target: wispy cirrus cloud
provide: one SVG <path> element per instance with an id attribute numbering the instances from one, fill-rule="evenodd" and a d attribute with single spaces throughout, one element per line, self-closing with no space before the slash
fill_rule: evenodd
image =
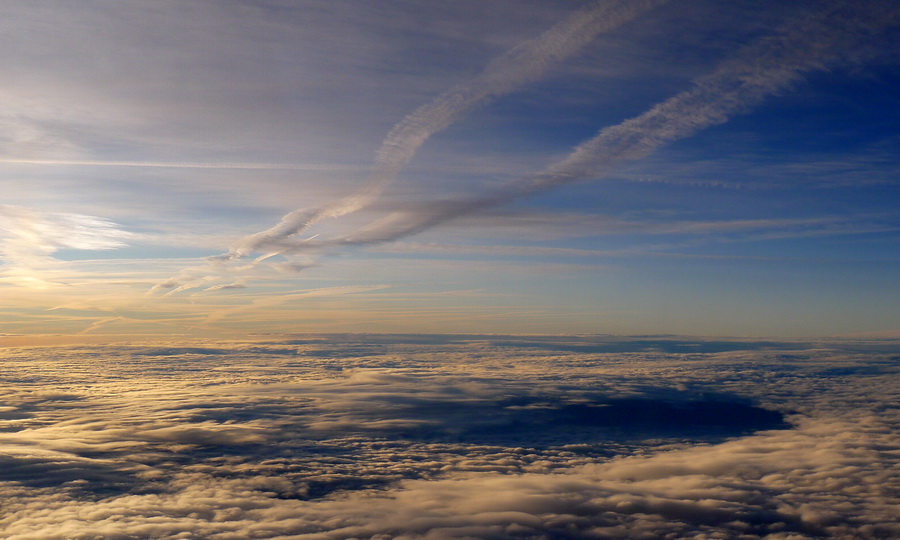
<path id="1" fill-rule="evenodd" d="M 324 219 L 336 218 L 358 211 L 375 201 L 412 158 L 420 146 L 436 133 L 445 129 L 474 109 L 513 91 L 523 85 L 541 78 L 550 68 L 575 53 L 601 33 L 616 28 L 667 0 L 642 0 L 630 2 L 615 0 L 600 0 L 572 14 L 537 38 L 524 43 L 495 59 L 474 79 L 450 89 L 408 115 L 390 130 L 378 151 L 369 181 L 355 193 L 336 202 L 312 209 L 298 209 L 284 216 L 278 224 L 268 230 L 246 237 L 226 255 L 226 259 L 242 258 L 252 252 L 274 248 L 279 251 L 281 242 L 300 234 L 314 224 Z"/>
<path id="2" fill-rule="evenodd" d="M 585 31 L 566 27 L 573 24 L 571 20 L 561 23 L 542 37 L 500 58 L 469 86 L 452 89 L 410 115 L 390 132 L 378 157 L 372 180 L 356 194 L 320 208 L 292 212 L 273 228 L 246 238 L 236 249 L 212 261 L 221 268 L 251 268 L 275 255 L 305 253 L 313 255 L 343 246 L 369 245 L 390 242 L 426 231 L 454 219 L 494 208 L 522 198 L 569 184 L 604 177 L 623 164 L 643 158 L 663 146 L 725 122 L 774 95 L 788 90 L 810 74 L 842 63 L 862 61 L 855 46 L 897 23 L 900 10 L 878 2 L 854 3 L 830 2 L 818 11 L 811 11 L 785 24 L 782 28 L 747 45 L 709 74 L 696 79 L 691 88 L 660 103 L 640 115 L 604 129 L 540 173 L 516 180 L 484 193 L 462 198 L 414 202 L 352 232 L 331 238 L 311 237 L 297 240 L 296 236 L 321 219 L 344 216 L 372 203 L 430 135 L 454 122 L 460 115 L 489 98 L 497 97 L 543 72 L 520 59 L 535 56 L 545 62 L 557 61 L 558 57 L 543 51 L 563 29 L 577 36 L 568 46 L 567 55 L 588 40 Z M 233 266 L 231 262 L 259 251 L 264 253 L 249 265 Z M 202 281 L 192 282 L 181 277 L 173 278 L 182 289 L 198 286 Z M 690 232 L 691 226 L 683 224 L 681 232 Z"/>
<path id="3" fill-rule="evenodd" d="M 11 205 L 0 205 L 0 257 L 5 267 L 2 280 L 19 285 L 45 287 L 52 283 L 52 279 L 45 280 L 45 271 L 51 271 L 61 263 L 52 255 L 61 249 L 90 250 L 109 250 L 124 247 L 132 235 L 112 222 L 99 217 L 79 214 L 43 212 Z"/>
<path id="4" fill-rule="evenodd" d="M 573 13 L 537 38 L 523 43 L 495 59 L 474 79 L 453 87 L 411 113 L 389 131 L 376 155 L 376 160 L 366 184 L 348 197 L 316 208 L 301 208 L 288 213 L 273 228 L 245 237 L 227 253 L 210 259 L 209 266 L 188 269 L 158 285 L 152 290 L 171 289 L 175 292 L 195 288 L 217 279 L 215 275 L 225 272 L 242 272 L 271 257 L 285 253 L 284 244 L 291 246 L 308 242 L 313 238 L 296 238 L 320 220 L 342 217 L 366 207 L 376 200 L 414 156 L 417 150 L 434 134 L 447 128 L 469 112 L 544 76 L 547 71 L 582 48 L 600 33 L 616 28 L 667 0 L 642 0 L 638 2 L 624 2 L 617 0 L 599 0 Z M 255 252 L 264 252 L 255 261 L 233 269 L 227 266 L 232 261 L 244 259 Z"/>
<path id="5" fill-rule="evenodd" d="M 291 291 L 274 296 L 270 296 L 254 299 L 250 304 L 235 307 L 216 310 L 209 314 L 203 322 L 204 325 L 212 324 L 232 315 L 260 310 L 262 308 L 271 308 L 303 299 L 319 297 L 332 297 L 350 294 L 364 293 L 389 288 L 385 285 L 370 285 L 366 286 L 346 286 L 322 288 L 300 291 Z M 243 288 L 242 284 L 230 284 L 230 285 L 210 287 L 207 291 L 221 290 L 226 288 L 237 289 Z"/>
<path id="6" fill-rule="evenodd" d="M 662 146 L 722 123 L 773 95 L 786 90 L 800 82 L 805 75 L 848 60 L 846 54 L 851 45 L 867 39 L 869 35 L 890 28 L 900 20 L 900 9 L 875 2 L 861 4 L 836 3 L 817 13 L 812 13 L 785 26 L 780 32 L 765 37 L 746 47 L 712 73 L 696 80 L 692 88 L 660 103 L 641 115 L 600 131 L 596 136 L 576 147 L 567 157 L 534 176 L 512 182 L 492 192 L 465 198 L 419 203 L 406 212 L 397 212 L 343 237 L 296 246 L 296 250 L 319 248 L 334 245 L 354 245 L 387 242 L 422 232 L 453 219 L 508 203 L 518 199 L 575 182 L 604 177 L 620 164 L 644 157 Z M 290 251 L 290 242 L 284 242 L 286 251 Z"/>
<path id="7" fill-rule="evenodd" d="M 51 159 L 0 158 L 0 163 L 60 166 L 115 167 L 146 168 L 198 169 L 278 170 L 305 171 L 360 171 L 362 166 L 329 164 L 318 164 L 306 163 L 302 164 L 288 163 L 195 162 L 137 161 Z"/>

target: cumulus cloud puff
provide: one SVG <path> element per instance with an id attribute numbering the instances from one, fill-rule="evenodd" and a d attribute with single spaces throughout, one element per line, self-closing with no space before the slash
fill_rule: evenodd
<path id="1" fill-rule="evenodd" d="M 571 337 L 457 336 L 334 336 L 256 342 L 8 349 L 0 384 L 0 494 L 5 504 L 0 526 L 6 538 L 661 538 L 888 538 L 897 536 L 897 430 L 896 342 L 791 343 Z"/>

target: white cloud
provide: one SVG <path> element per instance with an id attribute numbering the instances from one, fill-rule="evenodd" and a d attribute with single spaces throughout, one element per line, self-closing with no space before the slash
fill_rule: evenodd
<path id="1" fill-rule="evenodd" d="M 109 250 L 124 247 L 131 234 L 109 221 L 98 217 L 78 214 L 42 212 L 16 206 L 2 205 L 0 209 L 0 258 L 5 264 L 3 280 L 25 285 L 31 282 L 49 284 L 43 271 L 51 270 L 60 264 L 52 255 L 60 249 L 95 250 Z"/>

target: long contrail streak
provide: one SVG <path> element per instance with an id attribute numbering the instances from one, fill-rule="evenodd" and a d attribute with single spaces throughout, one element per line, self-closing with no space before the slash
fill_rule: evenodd
<path id="1" fill-rule="evenodd" d="M 139 161 L 74 160 L 39 160 L 3 158 L 0 163 L 57 166 L 115 167 L 154 168 L 212 169 L 278 170 L 338 171 L 359 171 L 363 166 L 345 165 L 319 164 L 260 163 L 181 162 Z"/>
<path id="2" fill-rule="evenodd" d="M 497 60 L 475 81 L 449 91 L 407 117 L 390 132 L 382 148 L 370 183 L 352 196 L 316 209 L 292 212 L 271 229 L 245 239 L 242 244 L 217 260 L 224 263 L 263 250 L 269 255 L 315 251 L 342 246 L 384 243 L 414 235 L 456 218 L 574 182 L 603 178 L 623 163 L 644 157 L 662 146 L 722 123 L 801 81 L 807 75 L 847 61 L 860 61 L 845 54 L 870 37 L 900 23 L 900 5 L 880 1 L 824 1 L 822 9 L 791 21 L 780 30 L 745 47 L 711 73 L 695 80 L 692 88 L 663 101 L 641 115 L 603 129 L 542 172 L 514 181 L 484 194 L 462 198 L 421 202 L 405 212 L 395 212 L 348 235 L 327 239 L 306 238 L 300 241 L 294 236 L 316 221 L 353 212 L 374 200 L 430 135 L 445 127 L 474 106 L 511 89 L 512 81 L 501 77 L 505 59 L 520 58 L 522 46 Z M 184 274 L 156 287 L 193 288 L 197 277 Z M 573 20 L 567 20 L 525 47 L 528 51 Z M 534 79 L 540 71 L 515 71 L 520 77 L 515 84 Z M 487 84 L 494 76 L 507 82 L 497 85 Z M 541 58 L 560 58 L 549 53 Z"/>
<path id="3" fill-rule="evenodd" d="M 339 217 L 362 209 L 377 199 L 410 161 L 419 147 L 433 135 L 447 128 L 473 109 L 511 92 L 525 84 L 540 79 L 550 68 L 575 53 L 601 33 L 614 29 L 668 0 L 600 0 L 572 14 L 537 38 L 523 43 L 492 61 L 475 79 L 454 87 L 417 109 L 390 130 L 376 156 L 376 160 L 367 184 L 349 196 L 330 204 L 310 209 L 298 209 L 287 214 L 272 228 L 246 237 L 220 259 L 230 260 L 246 256 L 252 252 L 273 247 L 324 219 Z"/>
<path id="4" fill-rule="evenodd" d="M 812 16 L 797 20 L 779 32 L 744 48 L 714 72 L 696 80 L 692 88 L 660 103 L 641 115 L 602 130 L 594 137 L 578 146 L 564 159 L 554 164 L 541 173 L 509 184 L 492 192 L 474 197 L 421 203 L 417 211 L 394 213 L 349 235 L 319 242 L 305 242 L 302 246 L 279 242 L 282 252 L 339 245 L 359 245 L 386 242 L 419 233 L 452 219 L 569 183 L 605 176 L 622 163 L 644 157 L 663 145 L 689 136 L 702 130 L 728 121 L 732 116 L 760 103 L 765 98 L 790 87 L 810 72 L 825 69 L 844 58 L 842 53 L 867 36 L 900 23 L 900 5 L 889 6 L 887 2 L 831 2 L 826 9 Z"/>

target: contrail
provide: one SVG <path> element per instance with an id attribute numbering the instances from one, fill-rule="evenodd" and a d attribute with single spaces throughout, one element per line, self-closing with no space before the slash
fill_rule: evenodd
<path id="1" fill-rule="evenodd" d="M 797 83 L 808 73 L 825 69 L 846 58 L 844 54 L 868 36 L 900 23 L 900 4 L 873 1 L 857 2 L 830 2 L 824 11 L 795 21 L 778 33 L 759 40 L 741 50 L 712 73 L 696 80 L 692 88 L 658 104 L 643 114 L 602 130 L 594 137 L 578 146 L 565 158 L 538 174 L 512 183 L 480 196 L 421 203 L 416 211 L 394 213 L 351 234 L 326 241 L 295 244 L 283 238 L 271 239 L 284 253 L 340 245 L 360 245 L 392 241 L 424 231 L 452 219 L 576 181 L 603 177 L 619 164 L 646 156 L 663 145 L 689 136 L 709 127 L 724 123 L 733 116 L 759 103 L 764 99 Z"/>
<path id="2" fill-rule="evenodd" d="M 376 200 L 410 161 L 419 147 L 434 134 L 447 128 L 473 109 L 511 92 L 525 84 L 539 79 L 557 63 L 575 53 L 601 33 L 614 29 L 668 0 L 599 0 L 575 12 L 537 38 L 523 43 L 492 61 L 475 79 L 452 88 L 411 113 L 389 131 L 377 155 L 368 183 L 351 195 L 333 203 L 316 208 L 295 210 L 287 214 L 272 228 L 246 237 L 219 260 L 231 260 L 243 257 L 254 251 L 273 247 L 324 219 L 334 218 L 358 211 Z"/>
<path id="3" fill-rule="evenodd" d="M 212 169 L 278 170 L 338 171 L 358 171 L 364 167 L 356 165 L 313 164 L 271 163 L 235 163 L 203 162 L 171 162 L 137 161 L 76 160 L 48 160 L 1 158 L 0 163 L 16 164 L 60 166 L 115 167 L 154 168 Z"/>

